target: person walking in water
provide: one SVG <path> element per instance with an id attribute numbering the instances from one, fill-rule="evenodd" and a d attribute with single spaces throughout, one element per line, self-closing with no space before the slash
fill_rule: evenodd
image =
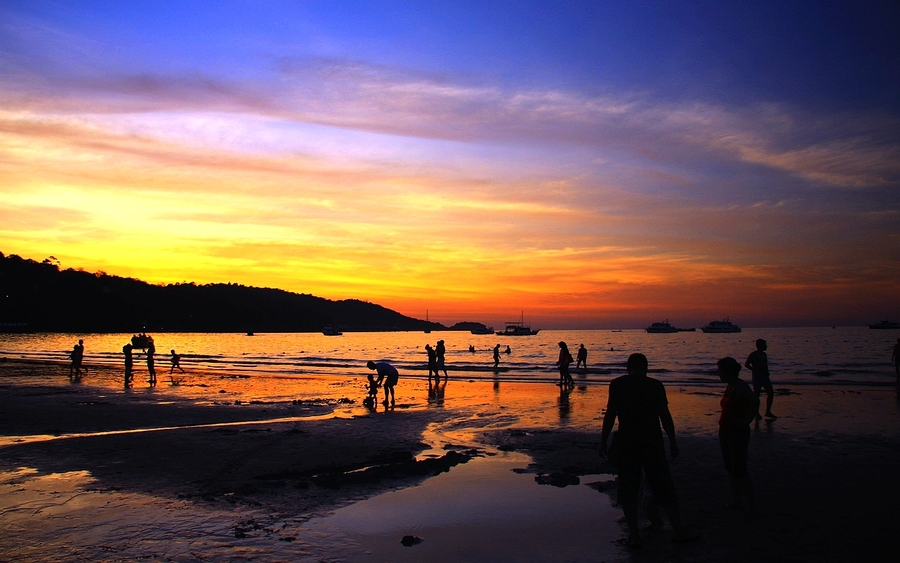
<path id="1" fill-rule="evenodd" d="M 154 357 L 156 349 L 155 348 L 155 344 L 152 337 L 148 337 L 148 347 L 146 353 L 146 357 L 148 372 L 148 382 L 151 387 L 156 385 L 157 381 L 155 369 L 155 361 Z"/>
<path id="2" fill-rule="evenodd" d="M 629 533 L 626 543 L 627 547 L 638 547 L 641 543 L 638 525 L 638 500 L 643 472 L 652 491 L 655 502 L 664 508 L 674 529 L 673 541 L 678 542 L 699 539 L 698 535 L 682 526 L 674 484 L 666 459 L 660 423 L 668 436 L 670 453 L 674 459 L 680 453 L 676 443 L 674 422 L 668 407 L 665 389 L 661 382 L 647 376 L 648 362 L 644 354 L 634 353 L 627 359 L 627 374 L 610 381 L 607 408 L 603 421 L 600 449 L 600 455 L 605 458 L 608 450 L 607 441 L 618 418 L 618 429 L 615 441 L 621 453 L 618 462 L 618 503 L 622 505 Z"/>
<path id="3" fill-rule="evenodd" d="M 894 346 L 891 359 L 894 363 L 896 376 L 898 385 L 900 382 L 900 338 L 898 338 L 897 342 Z"/>
<path id="4" fill-rule="evenodd" d="M 493 352 L 494 368 L 498 368 L 500 361 L 500 347 L 499 343 L 494 347 Z"/>
<path id="5" fill-rule="evenodd" d="M 394 406 L 395 404 L 394 386 L 398 383 L 399 377 L 399 373 L 397 369 L 389 363 L 382 361 L 381 362 L 367 361 L 367 368 L 377 371 L 378 377 L 375 384 L 380 385 L 383 383 L 385 397 L 383 404 Z M 390 395 L 390 403 L 387 401 Z"/>
<path id="6" fill-rule="evenodd" d="M 170 376 L 174 371 L 175 368 L 179 369 L 182 373 L 186 373 L 180 365 L 180 361 L 182 356 L 176 353 L 176 352 L 173 348 L 171 351 L 171 363 Z"/>
<path id="7" fill-rule="evenodd" d="M 128 388 L 132 386 L 133 376 L 133 344 L 129 343 L 123 346 L 122 351 L 124 355 L 125 368 L 124 381 L 124 387 Z"/>
<path id="8" fill-rule="evenodd" d="M 446 369 L 445 362 L 445 358 L 446 350 L 444 340 L 438 340 L 435 350 L 436 356 L 436 368 L 435 373 L 436 379 L 439 375 L 438 371 L 443 371 L 445 379 L 449 378 L 448 377 L 448 373 Z"/>
<path id="9" fill-rule="evenodd" d="M 587 349 L 585 347 L 583 343 L 581 343 L 577 353 L 576 369 L 579 369 L 579 367 L 586 370 L 587 353 Z"/>
<path id="10" fill-rule="evenodd" d="M 774 390 L 770 378 L 767 356 L 766 352 L 767 348 L 767 342 L 762 339 L 756 339 L 756 350 L 749 355 L 743 366 L 751 370 L 753 387 L 758 399 L 763 389 L 767 392 L 765 417 L 773 419 L 778 418 L 772 413 L 771 409 L 774 397 Z M 757 414 L 757 420 L 763 418 Z"/>
<path id="11" fill-rule="evenodd" d="M 558 345 L 560 349 L 558 360 L 556 364 L 559 368 L 560 376 L 559 387 L 569 387 L 574 386 L 574 381 L 571 376 L 569 368 L 572 361 L 572 357 L 568 349 L 566 342 L 560 341 Z"/>
<path id="12" fill-rule="evenodd" d="M 725 508 L 743 509 L 743 498 L 747 501 L 748 518 L 755 519 L 757 515 L 754 488 L 747 469 L 749 443 L 751 434 L 750 425 L 758 415 L 759 401 L 757 396 L 746 382 L 739 378 L 741 366 L 733 357 L 724 357 L 717 364 L 719 378 L 728 385 L 720 401 L 721 411 L 719 422 L 719 437 L 720 447 L 732 494 L 732 500 Z"/>
<path id="13" fill-rule="evenodd" d="M 437 362 L 437 356 L 435 351 L 430 344 L 426 344 L 425 349 L 427 354 L 428 370 L 428 378 L 430 382 L 430 380 L 433 372 L 436 378 L 438 377 Z"/>
<path id="14" fill-rule="evenodd" d="M 79 339 L 78 343 L 74 345 L 70 357 L 71 361 L 69 378 L 73 381 L 80 381 L 82 374 L 82 368 L 86 374 L 87 369 L 83 368 L 84 348 L 85 350 L 84 344 L 82 339 Z"/>

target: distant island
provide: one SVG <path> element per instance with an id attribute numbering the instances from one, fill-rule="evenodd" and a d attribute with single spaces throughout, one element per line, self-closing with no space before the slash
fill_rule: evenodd
<path id="1" fill-rule="evenodd" d="M 449 329 L 442 324 L 408 317 L 379 305 L 354 299 L 336 301 L 277 289 L 252 287 L 229 283 L 204 284 L 184 283 L 155 285 L 140 280 L 68 268 L 63 270 L 50 258 L 40 262 L 0 252 L 0 326 L 36 332 L 317 332 L 327 325 L 337 325 L 347 331 L 464 330 L 455 326 Z"/>

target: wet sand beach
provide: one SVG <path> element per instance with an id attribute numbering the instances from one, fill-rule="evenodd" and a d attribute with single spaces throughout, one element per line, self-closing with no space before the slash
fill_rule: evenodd
<path id="1" fill-rule="evenodd" d="M 0 538 L 0 561 L 241 561 L 454 561 L 849 561 L 885 555 L 892 543 L 893 526 L 900 520 L 898 468 L 900 464 L 900 408 L 896 391 L 889 387 L 822 387 L 778 388 L 776 421 L 762 421 L 751 438 L 750 467 L 762 515 L 755 521 L 723 508 L 730 496 L 716 441 L 719 388 L 715 385 L 667 387 L 682 453 L 671 465 L 685 521 L 703 536 L 697 543 L 673 544 L 669 525 L 662 532 L 645 532 L 645 546 L 631 552 L 617 541 L 624 534 L 620 510 L 614 507 L 613 470 L 596 453 L 606 386 L 585 384 L 566 394 L 548 384 L 451 381 L 441 393 L 429 393 L 424 379 L 401 379 L 395 410 L 370 412 L 360 406 L 363 382 L 351 379 L 297 384 L 297 400 L 269 402 L 233 398 L 225 380 L 205 387 L 171 386 L 126 391 L 90 382 L 115 380 L 117 373 L 90 373 L 82 384 L 69 384 L 59 364 L 0 362 L 0 519 L 6 532 Z M 431 526 L 415 512 L 466 511 L 497 479 L 518 479 L 511 495 L 491 502 L 510 505 L 517 513 L 494 517 L 490 535 L 474 534 L 483 525 L 441 516 L 448 525 Z M 409 548 L 398 543 L 407 532 L 425 540 Z M 467 488 L 482 481 L 487 489 Z"/>

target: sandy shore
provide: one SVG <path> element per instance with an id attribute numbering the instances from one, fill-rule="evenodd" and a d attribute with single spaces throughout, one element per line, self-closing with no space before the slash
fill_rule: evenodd
<path id="1" fill-rule="evenodd" d="M 245 558 L 260 560 L 260 553 L 241 544 L 266 537 L 283 551 L 271 550 L 261 560 L 327 560 L 330 548 L 291 532 L 305 519 L 392 489 L 408 487 L 475 457 L 501 452 L 522 452 L 534 460 L 527 470 L 572 479 L 611 471 L 596 454 L 600 412 L 587 413 L 605 402 L 605 387 L 586 389 L 565 408 L 582 409 L 583 418 L 571 417 L 554 393 L 535 395 L 535 411 L 549 407 L 558 422 L 508 415 L 488 385 L 452 382 L 459 406 L 449 399 L 438 408 L 424 400 L 410 400 L 391 412 L 350 411 L 330 398 L 271 404 L 203 404 L 168 393 L 150 397 L 38 378 L 25 385 L 9 362 L 0 371 L 0 473 L 0 520 L 9 532 L 0 537 L 0 561 L 75 560 L 244 560 L 237 553 L 246 548 Z M 631 552 L 615 545 L 609 561 L 853 561 L 883 555 L 892 543 L 893 526 L 899 521 L 900 409 L 893 389 L 805 389 L 777 398 L 785 417 L 757 429 L 752 438 L 750 466 L 763 516 L 753 522 L 722 508 L 729 494 L 715 436 L 716 388 L 669 388 L 673 413 L 681 431 L 681 454 L 672 466 L 685 521 L 703 534 L 697 543 L 673 545 L 670 530 L 648 535 L 644 548 Z M 155 524 L 143 519 L 156 509 L 171 523 L 184 516 L 187 523 L 170 533 L 167 545 L 146 546 L 139 531 L 125 536 L 121 529 Z M 185 515 L 203 508 L 222 543 L 210 545 L 211 531 Z M 71 539 L 64 530 L 94 526 L 101 531 Z M 177 542 L 202 543 L 202 557 Z M 110 502 L 121 504 L 123 512 L 110 522 Z M 406 382 L 406 390 L 415 396 L 421 383 Z M 336 551 L 330 560 L 346 560 Z M 597 560 L 585 552 L 583 561 Z"/>

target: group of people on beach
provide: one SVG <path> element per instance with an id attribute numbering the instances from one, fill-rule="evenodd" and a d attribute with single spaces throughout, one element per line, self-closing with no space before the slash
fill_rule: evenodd
<path id="1" fill-rule="evenodd" d="M 134 380 L 134 351 L 136 347 L 145 351 L 148 374 L 148 382 L 151 387 L 157 385 L 157 378 L 155 364 L 156 347 L 152 337 L 143 333 L 139 335 L 133 335 L 131 341 L 125 344 L 122 349 L 124 357 L 124 387 L 129 388 L 133 386 Z M 80 339 L 70 354 L 71 363 L 69 377 L 70 381 L 77 382 L 82 379 L 82 372 L 87 373 L 87 368 L 83 365 L 84 353 L 84 342 Z M 171 363 L 170 378 L 176 368 L 184 374 L 185 372 L 180 363 L 182 356 L 172 349 L 170 359 Z M 172 379 L 173 386 L 179 380 Z"/>
<path id="2" fill-rule="evenodd" d="M 639 499 L 643 478 L 652 493 L 652 502 L 646 504 L 646 513 L 653 529 L 660 529 L 664 523 L 656 507 L 663 507 L 674 529 L 673 542 L 697 540 L 699 536 L 681 523 L 674 483 L 667 464 L 661 428 L 668 437 L 670 455 L 674 458 L 679 455 L 673 418 L 669 410 L 664 385 L 648 375 L 648 359 L 642 354 L 636 353 L 629 356 L 626 367 L 628 374 L 610 381 L 607 407 L 603 422 L 599 452 L 617 466 L 618 502 L 623 508 L 629 533 L 625 545 L 636 548 L 642 543 L 638 527 Z M 755 350 L 743 365 L 752 371 L 753 388 L 739 377 L 742 365 L 732 357 L 724 357 L 717 361 L 717 375 L 727 386 L 720 400 L 719 435 L 720 448 L 732 498 L 725 508 L 740 510 L 745 508 L 749 520 L 758 517 L 754 488 L 748 473 L 748 453 L 752 422 L 762 418 L 759 413 L 761 391 L 767 391 L 765 417 L 776 419 L 771 410 L 774 394 L 769 376 L 766 340 L 757 339 Z M 617 420 L 617 430 L 612 432 Z"/>
<path id="3" fill-rule="evenodd" d="M 153 337 L 142 333 L 143 334 L 133 336 L 130 342 L 123 346 L 122 351 L 125 358 L 125 366 L 124 385 L 127 389 L 133 386 L 133 349 L 144 347 L 148 373 L 148 382 L 151 387 L 157 386 L 157 378 L 155 366 L 155 359 L 156 349 Z M 170 359 L 171 365 L 170 372 L 170 376 L 172 384 L 177 384 L 177 381 L 172 376 L 176 368 L 182 373 L 186 371 L 180 366 L 181 356 L 172 348 Z"/>
<path id="4" fill-rule="evenodd" d="M 577 369 L 585 370 L 587 366 L 587 350 L 582 343 L 577 352 L 577 360 L 573 359 L 566 342 L 560 341 L 558 345 L 560 349 L 559 355 L 556 364 L 559 369 L 560 375 L 559 386 L 564 389 L 569 389 L 574 388 L 575 384 L 570 372 L 570 364 L 575 360 Z"/>

